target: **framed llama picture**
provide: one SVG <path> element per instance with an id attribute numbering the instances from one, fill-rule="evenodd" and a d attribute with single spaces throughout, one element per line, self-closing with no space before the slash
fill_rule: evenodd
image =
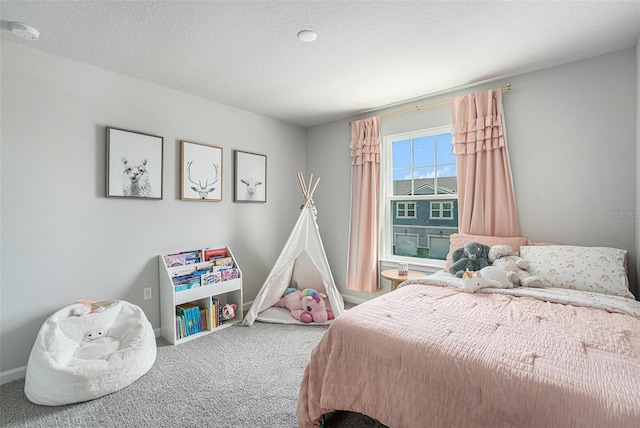
<path id="1" fill-rule="evenodd" d="M 223 151 L 221 147 L 185 141 L 181 141 L 181 200 L 190 201 L 222 201 L 222 159 Z"/>
<path id="2" fill-rule="evenodd" d="M 163 195 L 162 179 L 163 169 L 163 137 L 111 127 L 106 127 L 107 159 L 106 197 L 117 197 L 155 199 L 162 199 Z"/>
<path id="3" fill-rule="evenodd" d="M 266 202 L 266 179 L 267 157 L 264 155 L 235 150 L 234 153 L 235 169 L 234 178 L 234 202 Z"/>

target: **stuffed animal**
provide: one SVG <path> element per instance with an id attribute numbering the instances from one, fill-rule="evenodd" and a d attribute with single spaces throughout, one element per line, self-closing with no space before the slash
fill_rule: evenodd
<path id="1" fill-rule="evenodd" d="M 292 316 L 300 321 L 304 323 L 312 323 L 310 322 L 322 323 L 335 318 L 331 309 L 327 309 L 324 301 L 325 295 L 313 289 L 308 288 L 302 291 L 292 288 L 287 288 L 283 296 L 274 306 L 279 307 L 285 307 L 290 310 Z"/>
<path id="2" fill-rule="evenodd" d="M 462 275 L 463 286 L 460 290 L 472 293 L 482 288 L 513 288 L 513 284 L 509 280 L 505 272 L 498 268 L 493 266 L 487 266 L 478 271 L 467 271 Z"/>
<path id="3" fill-rule="evenodd" d="M 89 342 L 87 341 L 92 341 L 100 338 L 105 337 L 105 333 L 103 329 L 101 329 L 97 328 L 97 329 L 90 330 L 85 333 L 83 337 L 83 340 Z"/>
<path id="4" fill-rule="evenodd" d="M 237 305 L 235 304 L 227 304 L 220 307 L 221 317 L 221 319 L 225 320 L 229 320 L 235 317 L 235 310 L 237 309 Z"/>
<path id="5" fill-rule="evenodd" d="M 110 355 L 119 350 L 121 346 L 121 342 L 115 338 L 107 336 L 107 332 L 98 328 L 86 332 L 72 356 L 79 359 L 93 360 L 100 359 L 107 359 Z"/>
<path id="6" fill-rule="evenodd" d="M 453 265 L 449 268 L 449 272 L 461 279 L 466 270 L 477 271 L 489 265 L 488 256 L 490 248 L 488 245 L 479 243 L 474 241 L 469 241 L 464 246 L 455 250 L 452 254 Z"/>
<path id="7" fill-rule="evenodd" d="M 489 260 L 493 266 L 498 267 L 506 273 L 509 280 L 514 286 L 531 287 L 535 287 L 539 288 L 543 286 L 543 282 L 540 277 L 532 275 L 527 271 L 528 267 L 528 262 L 520 257 L 517 253 L 513 252 L 509 245 L 493 245 L 489 252 Z"/>
<path id="8" fill-rule="evenodd" d="M 79 316 L 94 313 L 98 313 L 104 311 L 104 309 L 113 305 L 119 302 L 118 300 L 113 300 L 97 302 L 93 302 L 90 300 L 85 299 L 81 299 L 77 302 L 83 305 L 72 308 L 73 315 Z"/>

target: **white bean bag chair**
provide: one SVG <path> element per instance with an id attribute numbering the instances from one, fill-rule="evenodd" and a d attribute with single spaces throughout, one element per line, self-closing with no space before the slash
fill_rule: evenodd
<path id="1" fill-rule="evenodd" d="M 70 404 L 98 398 L 119 390 L 129 385 L 149 371 L 155 361 L 157 351 L 155 337 L 152 327 L 141 308 L 126 301 L 119 301 L 99 312 L 95 312 L 79 316 L 74 314 L 81 312 L 84 306 L 80 303 L 68 306 L 58 311 L 46 320 L 39 331 L 28 361 L 25 383 L 25 394 L 30 401 L 36 404 L 52 406 Z"/>

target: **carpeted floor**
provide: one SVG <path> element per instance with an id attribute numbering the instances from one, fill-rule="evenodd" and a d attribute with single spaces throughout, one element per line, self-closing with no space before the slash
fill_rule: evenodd
<path id="1" fill-rule="evenodd" d="M 295 413 L 300 383 L 312 349 L 326 331 L 327 327 L 269 324 L 256 322 L 252 327 L 233 326 L 174 347 L 163 339 L 158 339 L 158 356 L 153 367 L 147 374 L 131 385 L 113 394 L 91 401 L 67 406 L 49 407 L 34 405 L 24 395 L 24 379 L 0 386 L 0 426 L 5 427 L 157 427 L 170 426 L 193 427 L 273 427 L 282 428 L 298 426 Z M 326 422 L 326 428 L 385 428 L 382 424 L 363 415 L 339 411 Z"/>

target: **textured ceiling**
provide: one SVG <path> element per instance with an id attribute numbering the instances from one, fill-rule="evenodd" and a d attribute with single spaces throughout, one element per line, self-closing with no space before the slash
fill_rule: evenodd
<path id="1" fill-rule="evenodd" d="M 635 46 L 640 24 L 640 2 L 522 1 L 201 1 L 2 1 L 0 5 L 2 38 L 65 57 L 305 127 L 332 121 L 371 109 L 433 94 L 452 88 L 511 76 Z M 8 28 L 11 21 L 29 23 L 42 32 L 40 42 L 27 42 L 16 38 Z M 314 43 L 303 43 L 295 37 L 301 29 L 313 29 L 319 36 Z"/>

